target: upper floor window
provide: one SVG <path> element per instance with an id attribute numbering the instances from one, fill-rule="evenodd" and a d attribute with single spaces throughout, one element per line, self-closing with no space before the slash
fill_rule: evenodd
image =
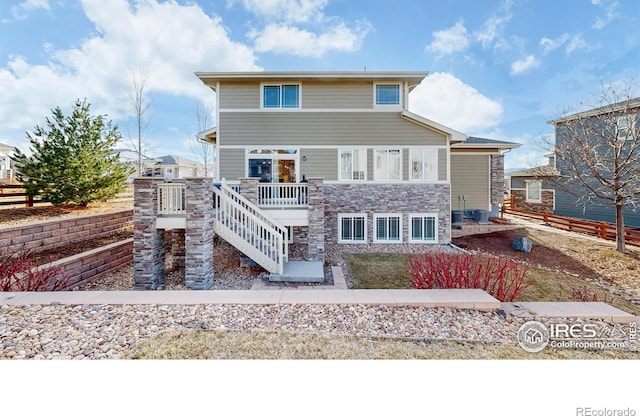
<path id="1" fill-rule="evenodd" d="M 617 140 L 629 140 L 633 138 L 635 124 L 635 120 L 629 115 L 625 115 L 627 116 L 622 116 L 617 118 L 616 122 Z"/>
<path id="2" fill-rule="evenodd" d="M 410 149 L 410 160 L 411 166 L 410 179 L 412 180 L 427 181 L 433 181 L 437 180 L 437 150 L 430 148 L 424 148 L 420 149 Z"/>
<path id="3" fill-rule="evenodd" d="M 389 105 L 396 106 L 400 105 L 400 84 L 375 84 L 375 106 L 384 106 Z"/>
<path id="4" fill-rule="evenodd" d="M 366 180 L 366 149 L 342 149 L 339 151 L 340 175 L 340 180 Z"/>
<path id="5" fill-rule="evenodd" d="M 280 85 L 263 85 L 263 89 L 262 93 L 263 97 L 262 102 L 264 108 L 300 108 L 300 84 L 282 84 Z"/>

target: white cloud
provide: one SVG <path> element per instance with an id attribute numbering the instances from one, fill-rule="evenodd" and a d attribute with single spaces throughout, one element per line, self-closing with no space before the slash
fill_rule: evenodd
<path id="1" fill-rule="evenodd" d="M 540 65 L 540 62 L 536 59 L 534 55 L 527 55 L 524 59 L 518 60 L 512 63 L 511 68 L 511 75 L 518 75 L 536 68 Z"/>
<path id="2" fill-rule="evenodd" d="M 93 105 L 92 109 L 113 119 L 127 116 L 130 110 L 127 98 L 131 75 L 142 68 L 149 68 L 148 91 L 193 98 L 206 102 L 211 101 L 212 93 L 194 76 L 193 71 L 227 71 L 260 70 L 253 53 L 247 46 L 231 41 L 219 17 L 210 17 L 195 5 L 183 6 L 173 2 L 159 3 L 155 0 L 141 2 L 133 9 L 127 0 L 110 0 L 107 8 L 102 0 L 83 0 L 82 6 L 88 19 L 94 24 L 98 33 L 83 41 L 78 47 L 67 49 L 44 48 L 48 61 L 44 64 L 30 64 L 25 57 L 11 56 L 5 67 L 0 67 L 0 88 L 3 98 L 0 102 L 0 126 L 18 131 L 32 128 L 56 106 L 70 106 L 76 98 L 87 98 Z"/>
<path id="3" fill-rule="evenodd" d="M 433 32 L 433 41 L 425 48 L 427 51 L 436 53 L 440 56 L 448 55 L 466 50 L 470 44 L 467 32 L 462 21 L 458 21 L 455 25 L 448 29 L 439 31 Z"/>
<path id="4" fill-rule="evenodd" d="M 26 0 L 21 3 L 12 7 L 11 12 L 13 19 L 24 19 L 28 17 L 29 12 L 39 9 L 50 10 L 49 0 Z"/>
<path id="5" fill-rule="evenodd" d="M 577 50 L 582 49 L 589 49 L 589 46 L 586 42 L 581 34 L 573 35 L 573 36 L 568 33 L 564 33 L 557 38 L 553 39 L 545 37 L 541 38 L 540 44 L 543 48 L 543 53 L 547 54 L 555 50 L 564 46 L 566 54 L 568 55 Z"/>
<path id="6" fill-rule="evenodd" d="M 276 24 L 270 24 L 264 30 L 251 32 L 248 36 L 254 41 L 254 49 L 258 52 L 269 52 L 299 56 L 320 58 L 329 51 L 352 52 L 358 50 L 370 28 L 366 22 L 351 29 L 342 23 L 319 34 L 292 26 L 280 26 Z"/>
<path id="7" fill-rule="evenodd" d="M 423 80 L 421 84 L 412 91 L 409 97 L 409 109 L 413 112 L 441 124 L 468 134 L 479 134 L 497 127 L 503 111 L 502 105 L 481 94 L 480 92 L 448 73 L 432 73 Z"/>
<path id="8" fill-rule="evenodd" d="M 596 29 L 602 29 L 608 25 L 614 20 L 620 16 L 617 13 L 617 9 L 619 5 L 618 1 L 604 0 L 598 0 L 596 1 L 592 0 L 592 4 L 605 8 L 605 15 L 597 17 L 595 22 L 592 27 Z"/>
<path id="9" fill-rule="evenodd" d="M 235 0 L 230 3 L 240 1 L 245 9 L 269 21 L 284 21 L 288 23 L 301 23 L 313 21 L 322 21 L 324 17 L 323 11 L 327 4 L 328 0 Z"/>

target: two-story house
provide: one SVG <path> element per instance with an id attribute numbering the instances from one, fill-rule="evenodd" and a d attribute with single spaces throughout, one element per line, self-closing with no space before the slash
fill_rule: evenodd
<path id="1" fill-rule="evenodd" d="M 14 179 L 15 175 L 12 165 L 11 156 L 16 148 L 2 143 L 0 143 L 0 183 L 12 183 Z"/>
<path id="2" fill-rule="evenodd" d="M 223 182 L 213 188 L 214 217 L 211 221 L 213 231 L 275 274 L 281 273 L 287 260 L 286 242 L 307 243 L 307 259 L 322 262 L 326 244 L 448 244 L 451 240 L 451 212 L 461 202 L 467 211 L 480 210 L 497 212 L 504 190 L 504 165 L 502 152 L 520 144 L 473 137 L 408 111 L 409 94 L 427 76 L 426 72 L 249 72 L 215 73 L 200 72 L 195 75 L 216 94 L 216 126 L 200 134 L 200 138 L 213 144 L 216 163 L 214 179 Z M 155 228 L 190 228 L 181 218 L 159 212 Z M 172 184 L 165 184 L 157 197 L 164 204 Z M 190 196 L 188 182 L 185 193 L 180 193 L 188 202 L 198 195 Z M 284 250 L 273 248 L 281 244 L 284 240 Z M 186 221 L 193 217 L 186 213 Z"/>
<path id="3" fill-rule="evenodd" d="M 616 223 L 616 209 L 613 203 L 612 185 L 616 177 L 627 186 L 624 213 L 624 225 L 631 227 L 640 227 L 640 178 L 640 98 L 634 98 L 565 116 L 548 122 L 555 127 L 555 163 L 559 176 L 555 184 L 555 215 Z M 610 182 L 611 185 L 602 186 L 601 181 Z M 628 192 L 635 188 L 635 196 Z M 615 173 L 617 162 L 619 173 Z M 576 172 L 585 172 L 578 176 Z"/>

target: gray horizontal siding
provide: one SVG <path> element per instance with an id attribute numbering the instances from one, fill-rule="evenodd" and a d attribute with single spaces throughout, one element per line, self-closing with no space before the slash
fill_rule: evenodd
<path id="1" fill-rule="evenodd" d="M 373 99 L 374 91 L 372 82 L 363 82 L 337 83 L 335 82 L 317 83 L 304 82 L 302 85 L 302 108 L 307 109 L 369 109 L 373 108 Z"/>
<path id="2" fill-rule="evenodd" d="M 222 83 L 218 92 L 219 96 L 219 104 L 221 109 L 231 108 L 234 109 L 256 109 L 260 108 L 260 88 L 259 84 L 253 83 Z"/>
<path id="3" fill-rule="evenodd" d="M 490 155 L 461 155 L 451 154 L 451 205 L 453 210 L 462 209 L 472 210 L 477 209 L 491 210 L 490 197 Z M 466 204 L 462 201 L 458 204 L 458 195 L 466 195 Z"/>
<path id="4" fill-rule="evenodd" d="M 616 223 L 615 212 L 614 206 L 605 206 L 592 204 L 588 204 L 583 208 L 582 204 L 576 204 L 576 197 L 559 189 L 556 192 L 555 215 L 591 220 L 596 221 L 605 221 L 611 223 Z M 635 212 L 630 208 L 624 209 L 624 222 L 626 227 L 640 227 L 640 209 Z"/>
<path id="5" fill-rule="evenodd" d="M 219 149 L 220 161 L 219 159 L 220 167 L 220 177 L 232 181 L 234 181 L 245 176 L 245 149 Z"/>
<path id="6" fill-rule="evenodd" d="M 301 158 L 306 156 L 306 160 L 300 160 L 300 174 L 308 177 L 320 177 L 330 181 L 337 180 L 338 170 L 338 158 L 336 149 L 301 149 Z"/>
<path id="7" fill-rule="evenodd" d="M 398 146 L 405 145 L 446 145 L 445 136 L 402 119 L 396 112 L 342 113 L 316 113 L 292 111 L 272 112 L 265 111 L 252 113 L 221 113 L 219 123 L 219 143 L 225 145 L 254 145 L 258 143 L 262 146 L 273 146 L 323 145 L 344 146 L 358 145 L 379 146 L 393 144 Z"/>

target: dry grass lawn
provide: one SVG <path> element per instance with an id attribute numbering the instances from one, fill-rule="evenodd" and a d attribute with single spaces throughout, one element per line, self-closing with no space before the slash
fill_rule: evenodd
<path id="1" fill-rule="evenodd" d="M 508 359 L 512 360 L 547 359 L 638 359 L 640 354 L 627 351 L 610 350 L 592 351 L 570 349 L 555 349 L 547 348 L 541 352 L 533 354 L 525 351 L 515 343 L 498 344 L 474 342 L 432 341 L 428 342 L 390 339 L 368 339 L 344 336 L 279 332 L 243 331 L 209 331 L 191 330 L 189 331 L 169 331 L 139 343 L 129 352 L 126 358 L 130 359 L 175 360 L 197 359 L 270 360 L 315 360 L 320 359 L 343 360 L 456 360 L 464 359 L 483 360 Z"/>

